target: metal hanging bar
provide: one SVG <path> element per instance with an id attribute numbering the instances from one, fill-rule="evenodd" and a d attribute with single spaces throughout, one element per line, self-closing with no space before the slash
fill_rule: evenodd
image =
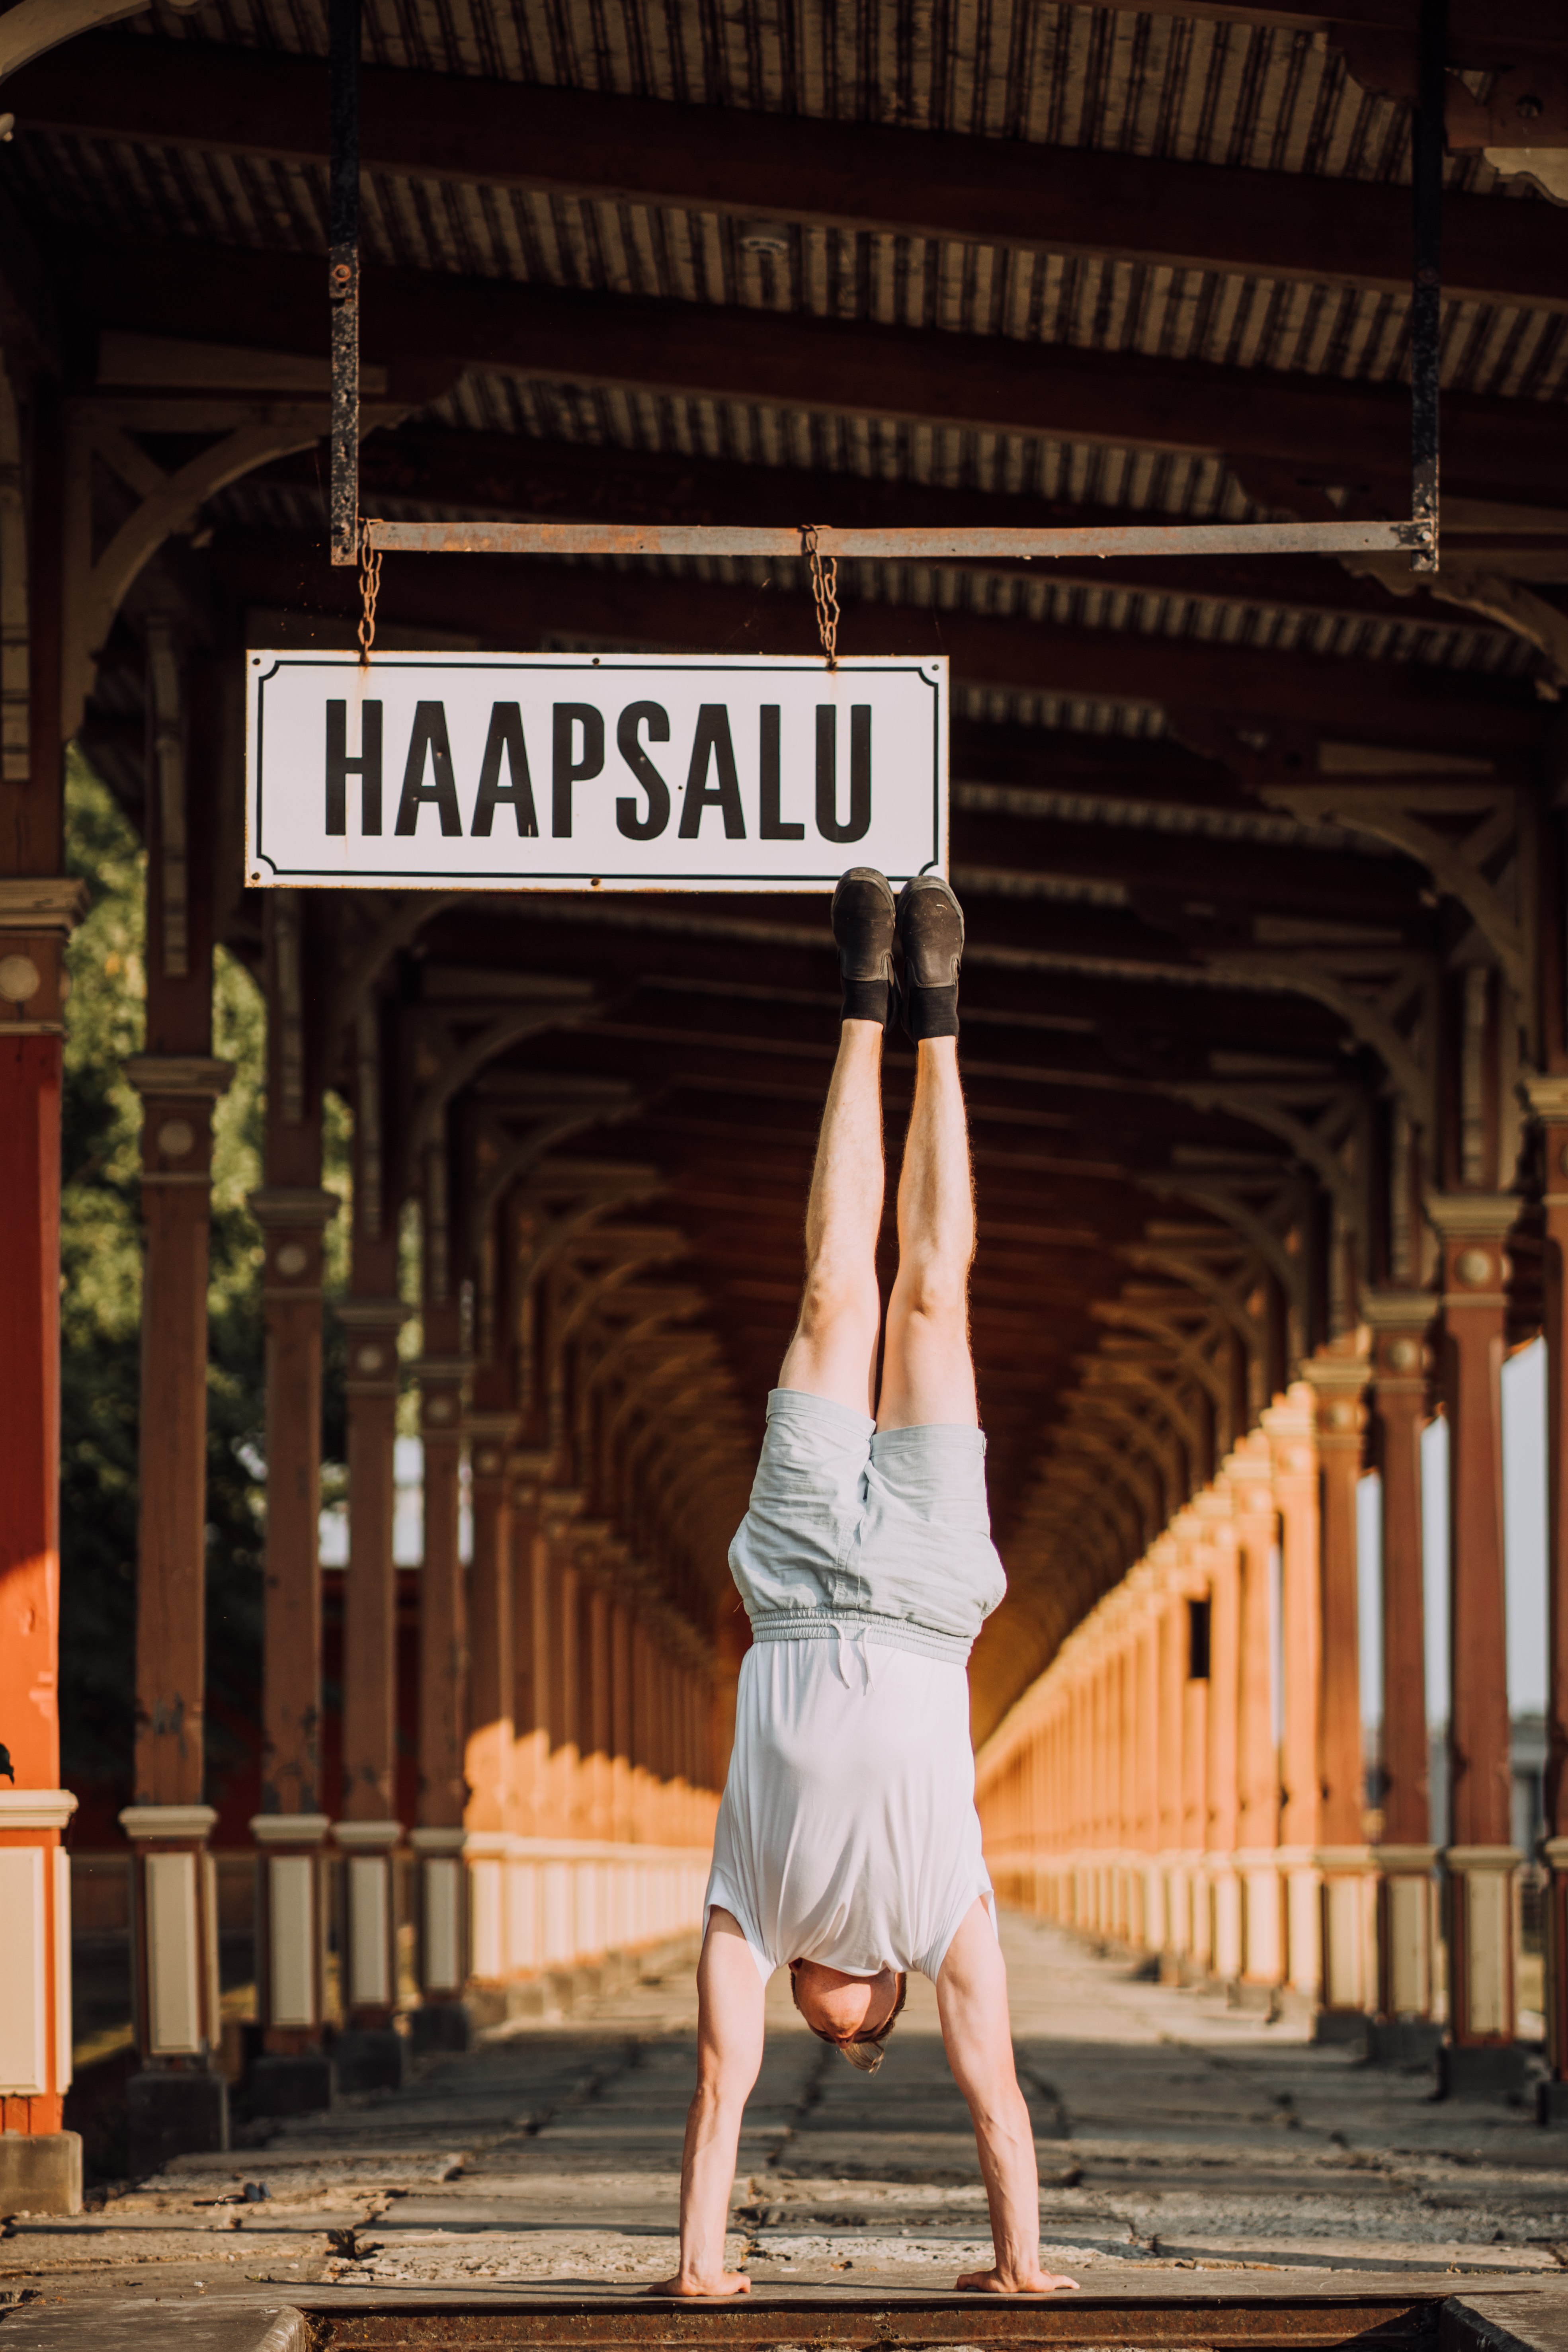
<path id="1" fill-rule="evenodd" d="M 1419 0 L 1419 102 L 1413 118 L 1414 260 L 1410 332 L 1412 405 L 1412 511 L 1410 520 L 1171 524 L 1141 521 L 1092 527 L 1010 528 L 647 525 L 447 520 L 402 523 L 359 516 L 359 98 L 362 0 L 330 0 L 331 401 L 331 548 L 332 563 L 347 566 L 387 552 L 796 558 L 814 549 L 821 561 L 972 561 L 1405 552 L 1417 573 L 1437 571 L 1440 317 L 1440 227 L 1447 63 L 1447 0 Z"/>
<path id="2" fill-rule="evenodd" d="M 1412 409 L 1412 517 L 1429 529 L 1429 540 L 1412 553 L 1411 571 L 1429 574 L 1438 571 L 1441 298 L 1441 210 L 1447 88 L 1447 0 L 1421 0 L 1418 33 L 1418 90 L 1412 121 L 1413 280 L 1410 320 L 1410 359 Z"/>
<path id="3" fill-rule="evenodd" d="M 1350 521 L 1156 525 L 1141 523 L 1080 528 L 815 528 L 816 546 L 823 559 L 958 560 L 1307 553 L 1420 551 L 1430 542 L 1430 528 L 1421 521 Z M 367 518 L 364 536 L 377 551 L 529 555 L 799 556 L 803 553 L 803 530 L 778 526 L 651 526 L 446 520 L 399 523 Z"/>
<path id="4" fill-rule="evenodd" d="M 330 109 L 330 223 L 329 297 L 331 308 L 330 533 L 333 565 L 355 564 L 361 556 L 358 504 L 359 455 L 360 136 L 361 0 L 330 0 L 329 43 Z"/>

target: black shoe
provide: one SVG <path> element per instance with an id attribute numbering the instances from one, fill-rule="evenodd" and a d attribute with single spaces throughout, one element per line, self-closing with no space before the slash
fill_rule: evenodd
<path id="1" fill-rule="evenodd" d="M 964 921 L 961 907 L 949 884 L 937 874 L 921 874 L 907 881 L 897 902 L 897 933 L 903 954 L 904 1018 L 910 1035 L 917 1044 L 923 1039 L 958 1035 L 958 979 L 964 938 Z"/>
<path id="2" fill-rule="evenodd" d="M 842 1021 L 865 1019 L 889 1028 L 898 1015 L 899 995 L 892 958 L 896 917 L 895 899 L 886 877 L 875 869 L 857 867 L 843 874 L 832 899 L 832 929 L 838 950 L 843 989 Z"/>

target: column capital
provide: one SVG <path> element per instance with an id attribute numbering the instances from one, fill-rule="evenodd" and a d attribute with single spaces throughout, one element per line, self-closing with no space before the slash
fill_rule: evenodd
<path id="1" fill-rule="evenodd" d="M 459 1826 L 415 1828 L 409 1833 L 408 1842 L 411 1848 L 417 1855 L 459 1855 L 464 1852 L 468 1834 L 466 1830 Z"/>
<path id="2" fill-rule="evenodd" d="M 339 1195 L 326 1189 L 310 1186 L 275 1186 L 260 1188 L 247 1195 L 246 1205 L 256 1221 L 265 1231 L 308 1230 L 319 1233 L 339 1212 L 342 1204 Z"/>
<path id="3" fill-rule="evenodd" d="M 210 1056 L 171 1055 L 137 1055 L 127 1057 L 121 1068 L 126 1080 L 142 1098 L 174 1098 L 210 1102 L 229 1092 L 236 1065 Z"/>
<path id="4" fill-rule="evenodd" d="M 427 1438 L 447 1439 L 460 1444 L 464 1435 L 462 1397 L 470 1370 L 469 1358 L 460 1355 L 426 1355 L 415 1360 L 411 1368 L 421 1388 L 421 1434 Z"/>
<path id="5" fill-rule="evenodd" d="M 1514 1193 L 1448 1193 L 1428 1191 L 1424 1198 L 1426 1218 L 1445 1242 L 1474 1238 L 1500 1240 L 1521 1214 L 1525 1203 Z"/>
<path id="6" fill-rule="evenodd" d="M 282 1848 L 315 1848 L 323 1843 L 332 1826 L 330 1817 L 318 1813 L 279 1814 L 258 1815 L 249 1819 L 248 1827 L 257 1843 L 265 1849 Z"/>
<path id="7" fill-rule="evenodd" d="M 156 1805 L 134 1806 L 122 1809 L 116 1818 L 129 1839 L 135 1843 L 173 1841 L 182 1843 L 205 1840 L 218 1818 L 216 1809 L 204 1804 L 163 1806 Z"/>
<path id="8" fill-rule="evenodd" d="M 413 1311 L 396 1298 L 362 1297 L 342 1301 L 337 1309 L 338 1318 L 350 1335 L 345 1385 L 348 1395 L 395 1397 L 400 1388 L 400 1368 L 395 1348 L 395 1334 Z"/>
<path id="9" fill-rule="evenodd" d="M 384 1331 L 399 1329 L 416 1310 L 396 1297 L 353 1297 L 340 1302 L 335 1310 L 340 1322 L 350 1331 Z"/>
<path id="10" fill-rule="evenodd" d="M 404 1825 L 395 1820 L 364 1822 L 341 1821 L 331 1826 L 331 1834 L 337 1845 L 349 1853 L 382 1853 L 395 1848 L 404 1837 Z"/>
<path id="11" fill-rule="evenodd" d="M 1439 1297 L 1431 1291 L 1368 1289 L 1362 1294 L 1363 1318 L 1372 1335 L 1372 1379 L 1376 1396 L 1385 1400 L 1395 1395 L 1424 1396 L 1429 1365 L 1429 1343 L 1440 1307 Z"/>
<path id="12" fill-rule="evenodd" d="M 50 1789 L 0 1788 L 0 1832 L 26 1830 L 64 1831 L 78 1807 L 78 1798 L 68 1790 Z"/>
<path id="13" fill-rule="evenodd" d="M 1519 1086 L 1532 1115 L 1542 1121 L 1568 1121 L 1568 1074 L 1527 1072 L 1520 1077 Z"/>
<path id="14" fill-rule="evenodd" d="M 87 915 L 90 896 L 87 883 L 79 877 L 66 876 L 0 876 L 0 932 L 38 936 L 52 933 L 67 937 Z"/>
<path id="15" fill-rule="evenodd" d="M 505 1479 L 510 1468 L 509 1445 L 517 1425 L 516 1412 L 469 1412 L 465 1415 L 461 1429 L 473 1448 L 472 1466 L 475 1478 Z"/>

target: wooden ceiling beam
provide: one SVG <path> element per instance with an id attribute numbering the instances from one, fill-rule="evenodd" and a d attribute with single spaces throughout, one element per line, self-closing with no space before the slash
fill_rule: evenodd
<path id="1" fill-rule="evenodd" d="M 1308 281 L 1404 296 L 1410 287 L 1409 195 L 1398 185 L 1184 163 L 1079 146 L 981 138 L 367 66 L 362 86 L 362 160 L 369 172 L 856 233 L 901 236 L 1027 252 L 1093 257 L 1181 270 Z M 313 58 L 184 40 L 152 41 L 101 34 L 39 60 L 9 81 L 6 97 L 22 127 L 317 167 L 325 162 L 324 64 Z M 1452 298 L 1481 303 L 1568 309 L 1568 227 L 1550 206 L 1459 194 L 1445 201 L 1444 273 Z"/>
<path id="2" fill-rule="evenodd" d="M 363 273 L 362 358 L 390 369 L 426 368 L 439 381 L 451 365 L 559 383 L 754 404 L 807 413 L 1275 464 L 1316 485 L 1408 484 L 1409 398 L 1401 386 L 990 336 L 827 320 L 757 308 L 620 296 L 373 266 Z M 61 278 L 100 328 L 297 354 L 324 349 L 324 301 L 318 257 L 192 242 L 117 237 L 71 228 L 54 240 Z M 1444 403 L 1444 487 L 1458 494 L 1534 505 L 1568 504 L 1568 447 L 1555 403 L 1447 394 Z"/>
<path id="3" fill-rule="evenodd" d="M 955 684 L 1212 713 L 1228 727 L 1261 722 L 1433 751 L 1492 757 L 1533 751 L 1542 738 L 1545 709 L 1523 680 L 1421 664 L 1264 649 L 1129 630 L 1067 625 L 967 611 L 867 602 L 846 604 L 841 628 L 841 654 L 950 655 Z M 382 571 L 382 621 L 470 634 L 487 643 L 525 647 L 547 635 L 582 637 L 612 646 L 807 655 L 818 649 L 814 609 L 789 565 L 780 584 L 757 588 L 542 561 L 468 555 L 390 557 Z M 358 616 L 358 577 L 327 564 L 324 548 L 281 533 L 237 531 L 221 534 L 214 556 L 236 596 L 303 612 Z"/>

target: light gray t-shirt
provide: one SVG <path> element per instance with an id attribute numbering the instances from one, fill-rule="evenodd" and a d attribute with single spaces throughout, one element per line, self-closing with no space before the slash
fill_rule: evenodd
<path id="1" fill-rule="evenodd" d="M 722 1906 L 736 1918 L 763 1979 L 793 1959 L 811 1959 L 854 1975 L 876 1975 L 885 1965 L 936 1978 L 956 1930 L 980 1895 L 994 1912 L 975 1804 L 965 1666 L 883 1643 L 863 1632 L 842 1638 L 759 1643 L 745 1654 L 740 1674 L 734 1748 L 718 1822 L 705 1911 Z"/>

